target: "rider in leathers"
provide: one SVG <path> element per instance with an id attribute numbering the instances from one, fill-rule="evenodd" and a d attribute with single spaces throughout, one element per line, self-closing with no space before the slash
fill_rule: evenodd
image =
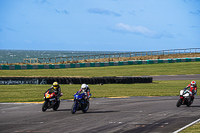
<path id="1" fill-rule="evenodd" d="M 59 99 L 61 96 L 61 89 L 58 83 L 59 82 L 54 82 L 50 89 L 53 89 L 56 95 L 56 100 L 60 100 Z M 48 88 L 48 90 L 49 90 L 49 89 Z"/>
<path id="2" fill-rule="evenodd" d="M 197 86 L 195 81 L 193 81 L 195 80 L 191 81 L 190 85 L 189 83 L 188 86 L 185 88 L 183 89 L 186 90 L 189 88 L 189 91 L 193 92 L 192 93 L 191 101 L 193 102 L 194 98 L 194 96 L 197 92 Z"/>
<path id="3" fill-rule="evenodd" d="M 82 83 L 81 88 L 79 91 L 80 94 L 82 92 L 86 94 L 85 100 L 88 102 L 89 102 L 89 99 L 91 95 L 90 92 L 89 86 L 85 84 L 83 84 Z"/>

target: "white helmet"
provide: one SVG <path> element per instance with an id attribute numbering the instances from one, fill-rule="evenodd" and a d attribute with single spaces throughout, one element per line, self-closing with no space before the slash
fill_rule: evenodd
<path id="1" fill-rule="evenodd" d="M 81 87 L 82 90 L 86 90 L 87 86 L 86 84 L 82 84 Z"/>

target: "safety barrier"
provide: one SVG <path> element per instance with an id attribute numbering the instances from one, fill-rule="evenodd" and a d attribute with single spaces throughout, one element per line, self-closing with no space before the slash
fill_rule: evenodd
<path id="1" fill-rule="evenodd" d="M 191 62 L 200 61 L 200 57 L 196 57 L 192 58 L 179 58 L 167 59 L 163 59 L 145 60 L 136 60 L 128 61 L 110 62 L 104 62 L 86 63 L 80 63 L 62 64 L 58 64 L 40 65 L 0 65 L 0 70 L 11 70 L 28 69 L 55 69 L 68 68 L 72 68 L 89 67 L 97 67 L 112 66 L 129 65 L 146 64 L 164 63 L 168 63 L 183 62 Z"/>
<path id="2" fill-rule="evenodd" d="M 82 83 L 91 84 L 113 84 L 111 83 L 120 84 L 124 84 L 141 83 L 152 83 L 152 77 L 133 77 L 129 76 L 131 77 L 94 77 L 90 78 L 78 77 L 0 77 L 0 85 L 5 85 L 22 84 L 51 84 L 56 81 L 60 84 L 84 84 Z"/>

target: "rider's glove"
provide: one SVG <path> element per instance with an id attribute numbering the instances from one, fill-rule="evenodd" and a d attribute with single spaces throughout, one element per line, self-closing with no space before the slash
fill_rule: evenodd
<path id="1" fill-rule="evenodd" d="M 188 86 L 183 89 L 185 90 L 189 89 L 188 88 Z"/>

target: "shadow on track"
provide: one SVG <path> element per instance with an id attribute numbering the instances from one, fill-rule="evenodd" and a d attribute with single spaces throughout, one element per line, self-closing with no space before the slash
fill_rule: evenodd
<path id="1" fill-rule="evenodd" d="M 191 104 L 190 108 L 198 108 L 196 107 L 200 108 L 200 105 L 198 105 L 192 106 Z"/>
<path id="2" fill-rule="evenodd" d="M 71 111 L 71 109 L 59 109 L 55 111 L 53 110 L 49 110 L 45 111 L 45 113 L 52 112 L 59 112 L 64 111 L 62 112 L 67 111 Z"/>
<path id="3" fill-rule="evenodd" d="M 120 111 L 89 111 L 86 113 L 109 113 L 118 112 Z"/>
<path id="4" fill-rule="evenodd" d="M 63 111 L 71 111 L 71 109 L 60 109 L 56 110 L 56 112 Z"/>

